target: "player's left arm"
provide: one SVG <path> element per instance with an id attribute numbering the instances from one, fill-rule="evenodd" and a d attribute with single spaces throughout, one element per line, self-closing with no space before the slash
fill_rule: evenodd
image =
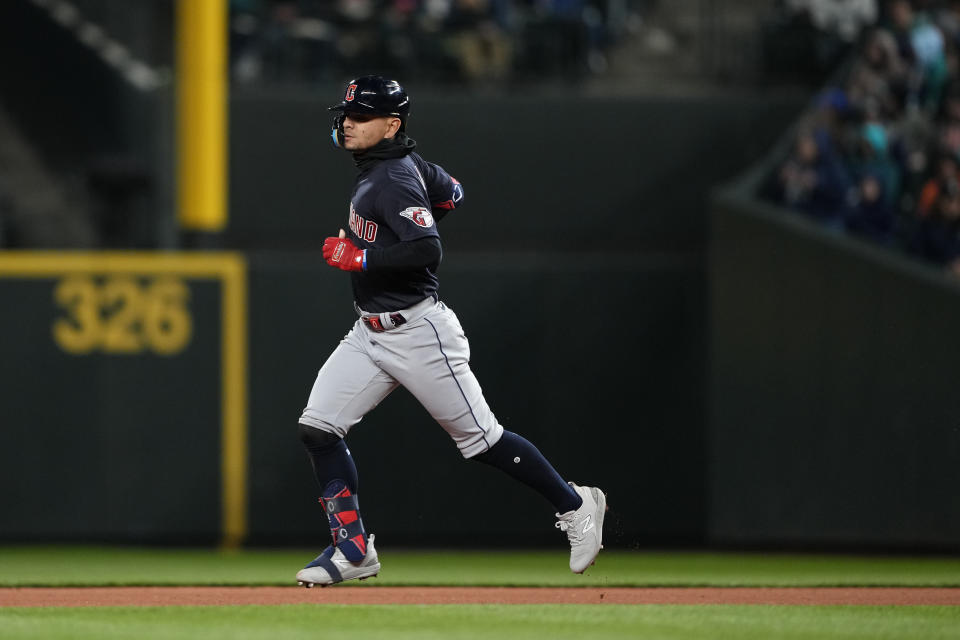
<path id="1" fill-rule="evenodd" d="M 455 178 L 449 174 L 440 166 L 417 157 L 417 164 L 423 178 L 427 191 L 428 198 L 434 219 L 439 222 L 450 211 L 462 205 L 464 200 L 464 192 L 462 184 Z"/>
<path id="2" fill-rule="evenodd" d="M 458 207 L 463 203 L 464 197 L 463 187 L 459 181 L 451 176 L 447 176 L 448 180 L 438 191 L 449 196 L 444 200 L 431 198 L 431 207 L 434 219 L 439 222 L 450 211 Z"/>

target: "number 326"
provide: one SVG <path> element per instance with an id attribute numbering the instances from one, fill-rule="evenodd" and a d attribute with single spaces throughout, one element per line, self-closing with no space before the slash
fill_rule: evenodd
<path id="1" fill-rule="evenodd" d="M 64 351 L 75 354 L 85 354 L 97 349 L 113 354 L 134 354 L 148 349 L 160 355 L 172 355 L 182 350 L 189 342 L 192 332 L 192 322 L 188 308 L 189 289 L 181 279 L 169 277 L 158 278 L 143 284 L 133 277 L 123 276 L 110 277 L 100 282 L 91 277 L 79 276 L 65 279 L 58 283 L 54 292 L 54 300 L 66 311 L 66 316 L 57 319 L 53 326 L 53 335 L 56 342 Z"/>

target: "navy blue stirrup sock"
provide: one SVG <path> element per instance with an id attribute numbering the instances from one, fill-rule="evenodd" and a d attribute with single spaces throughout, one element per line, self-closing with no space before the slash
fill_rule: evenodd
<path id="1" fill-rule="evenodd" d="M 517 480 L 529 486 L 537 491 L 553 504 L 557 512 L 562 514 L 581 507 L 582 499 L 561 477 L 536 447 L 524 438 L 512 432 L 505 430 L 501 439 L 487 451 L 471 458 L 498 468 Z"/>

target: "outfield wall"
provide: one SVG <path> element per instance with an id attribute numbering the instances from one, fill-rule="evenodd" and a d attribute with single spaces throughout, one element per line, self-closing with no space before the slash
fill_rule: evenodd
<path id="1" fill-rule="evenodd" d="M 416 100 L 410 129 L 426 156 L 445 165 L 465 183 L 467 205 L 442 221 L 446 253 L 441 273 L 443 299 L 458 312 L 473 346 L 473 366 L 500 421 L 538 444 L 567 477 L 605 487 L 614 506 L 606 538 L 612 546 L 702 544 L 705 533 L 704 399 L 706 338 L 703 252 L 707 188 L 758 156 L 798 108 L 798 95 L 600 96 L 543 88 L 524 95 L 476 95 L 410 86 Z M 52 326 L 70 310 L 55 292 L 71 272 L 0 279 L 0 409 L 0 480 L 17 490 L 0 496 L 0 540 L 114 540 L 138 542 L 312 542 L 323 525 L 309 468 L 295 426 L 317 370 L 353 320 L 347 278 L 320 263 L 319 241 L 343 224 L 354 169 L 348 156 L 330 147 L 326 107 L 339 88 L 264 93 L 237 91 L 231 97 L 231 222 L 221 246 L 244 247 L 248 292 L 247 386 L 243 406 L 223 400 L 222 375 L 237 372 L 223 364 L 216 323 L 238 317 L 220 304 L 221 283 L 180 276 L 189 296 L 196 340 L 177 355 L 144 351 L 67 353 L 53 342 Z M 360 425 L 350 442 L 362 473 L 365 518 L 382 539 L 405 544 L 519 545 L 558 540 L 550 508 L 541 498 L 481 465 L 463 462 L 447 437 L 402 389 Z M 124 313 L 124 300 L 111 300 L 114 276 L 91 257 L 94 308 L 101 325 Z M 235 439 L 224 437 L 227 411 L 249 415 L 242 451 L 228 449 Z M 136 282 L 128 296 L 147 296 L 153 281 L 149 274 L 126 274 Z M 149 149 L 166 149 L 169 130 L 160 121 Z M 162 91 L 138 117 L 162 110 Z M 157 172 L 158 199 L 169 199 L 162 170 Z M 116 139 L 132 146 L 129 131 L 117 129 Z M 88 148 L 68 140 L 67 146 L 87 156 Z M 149 165 L 168 165 L 159 151 Z"/>
<path id="2" fill-rule="evenodd" d="M 616 546 L 687 544 L 955 549 L 960 527 L 955 498 L 960 482 L 954 377 L 960 302 L 956 284 L 928 269 L 823 231 L 783 212 L 721 197 L 716 206 L 709 270 L 709 306 L 703 305 L 704 269 L 695 259 L 620 257 L 579 267 L 554 255 L 452 254 L 444 265 L 443 299 L 459 313 L 473 347 L 473 366 L 501 422 L 533 440 L 569 479 L 599 484 L 610 493 L 609 545 Z M 347 281 L 310 253 L 194 254 L 26 254 L 0 253 L 0 336 L 0 485 L 0 541 L 68 541 L 308 543 L 324 528 L 310 468 L 296 434 L 296 423 L 319 365 L 353 321 Z M 407 393 L 400 389 L 358 426 L 349 441 L 361 471 L 363 506 L 371 529 L 395 544 L 513 546 L 555 541 L 550 509 L 539 497 L 485 466 L 463 461 L 449 439 Z M 608 304 L 627 290 L 636 303 Z"/>
<path id="3" fill-rule="evenodd" d="M 708 423 L 709 538 L 714 544 L 873 548 L 960 548 L 960 397 L 956 390 L 960 352 L 960 282 L 930 267 L 853 238 L 830 232 L 792 212 L 754 201 L 750 178 L 719 195 L 713 207 L 709 269 L 709 327 L 710 337 Z"/>
<path id="4" fill-rule="evenodd" d="M 0 540 L 81 540 L 144 542 L 205 542 L 246 540 L 256 543 L 305 543 L 325 534 L 315 482 L 295 429 L 318 367 L 354 321 L 347 277 L 323 264 L 314 253 L 257 253 L 224 259 L 246 261 L 249 293 L 246 312 L 224 296 L 236 276 L 196 270 L 195 260 L 216 261 L 219 254 L 6 254 L 0 259 L 0 296 L 11 303 L 1 313 L 0 480 Z M 550 254 L 513 255 L 449 254 L 443 268 L 443 299 L 458 312 L 472 345 L 474 369 L 501 423 L 533 440 L 569 479 L 605 486 L 614 505 L 607 536 L 610 544 L 698 542 L 703 528 L 704 491 L 702 433 L 703 346 L 702 267 L 695 258 L 621 256 L 583 266 Z M 485 465 L 465 462 L 446 435 L 405 391 L 399 389 L 358 426 L 348 441 L 361 472 L 361 495 L 368 526 L 392 544 L 512 546 L 557 541 L 550 505 Z M 239 345 L 223 338 L 237 318 L 249 319 L 248 338 Z M 636 295 L 613 306 L 624 290 Z"/>

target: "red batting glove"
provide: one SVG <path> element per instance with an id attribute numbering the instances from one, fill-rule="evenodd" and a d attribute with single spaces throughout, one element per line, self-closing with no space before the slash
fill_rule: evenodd
<path id="1" fill-rule="evenodd" d="M 323 254 L 324 258 L 329 265 L 347 271 L 364 271 L 364 251 L 356 247 L 350 239 L 329 237 L 325 239 L 323 247 Z"/>

